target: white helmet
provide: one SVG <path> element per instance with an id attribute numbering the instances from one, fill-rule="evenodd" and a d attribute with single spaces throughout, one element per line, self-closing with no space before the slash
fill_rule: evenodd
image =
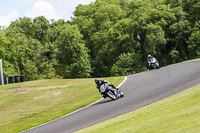
<path id="1" fill-rule="evenodd" d="M 149 54 L 148 57 L 149 58 L 153 57 Z"/>

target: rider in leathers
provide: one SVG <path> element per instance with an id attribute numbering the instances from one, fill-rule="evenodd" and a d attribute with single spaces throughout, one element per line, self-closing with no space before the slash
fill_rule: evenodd
<path id="1" fill-rule="evenodd" d="M 95 82 L 97 86 L 96 85 L 97 88 L 104 98 L 106 98 L 106 96 L 100 92 L 100 89 L 101 85 L 105 84 L 113 87 L 111 90 L 115 93 L 115 96 L 119 97 L 118 93 L 117 92 L 118 88 L 116 88 L 112 83 L 111 85 L 108 81 L 104 80 L 95 79 Z M 113 88 L 114 88 L 114 89 L 113 90 Z"/>
<path id="2" fill-rule="evenodd" d="M 151 62 L 154 58 L 154 57 L 150 55 L 149 56 L 148 54 L 147 59 L 149 65 L 149 67 Z"/>
<path id="3" fill-rule="evenodd" d="M 150 55 L 149 56 L 148 54 L 147 59 L 149 66 L 150 67 L 152 61 L 155 60 L 156 60 L 157 66 L 159 69 L 159 62 L 158 64 L 157 59 Z"/>

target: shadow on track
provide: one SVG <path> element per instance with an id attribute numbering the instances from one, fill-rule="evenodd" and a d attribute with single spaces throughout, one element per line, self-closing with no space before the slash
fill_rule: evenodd
<path id="1" fill-rule="evenodd" d="M 108 103 L 114 101 L 110 99 L 107 99 L 105 102 L 105 98 L 104 100 L 99 102 L 93 105 L 96 105 Z"/>

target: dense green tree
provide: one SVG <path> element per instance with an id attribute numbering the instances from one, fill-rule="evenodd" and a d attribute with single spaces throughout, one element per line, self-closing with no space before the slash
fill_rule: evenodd
<path id="1" fill-rule="evenodd" d="M 195 58 L 200 57 L 200 21 L 199 21 L 195 23 L 195 27 L 192 29 L 192 33 L 190 37 L 189 38 L 188 43 L 189 43 L 188 47 L 189 51 L 189 58 Z"/>
<path id="2" fill-rule="evenodd" d="M 12 24 L 7 28 L 5 33 L 10 43 L 6 45 L 6 51 L 8 51 L 4 54 L 5 58 L 4 59 L 11 63 L 16 69 L 18 74 L 21 74 L 26 75 L 28 80 L 38 79 L 51 78 L 56 77 L 54 76 L 47 76 L 50 74 L 55 76 L 55 72 L 51 73 L 53 67 L 52 66 L 51 71 L 47 72 L 46 72 L 49 68 L 52 65 L 48 65 L 45 67 L 41 65 L 45 62 L 48 64 L 52 62 L 47 59 L 49 59 L 46 54 L 47 52 L 45 51 L 49 51 L 52 50 L 48 48 L 43 45 L 37 40 L 32 38 L 32 33 L 28 32 L 32 29 L 29 28 L 32 27 L 31 22 L 29 18 L 21 18 L 18 20 L 15 21 L 17 22 L 12 22 Z M 7 75 L 10 76 L 14 76 L 12 75 Z M 43 70 L 46 69 L 45 71 Z"/>
<path id="3" fill-rule="evenodd" d="M 75 15 L 74 23 L 78 24 L 80 29 L 84 36 L 83 38 L 85 39 L 86 45 L 90 50 L 91 59 L 91 63 L 93 70 L 93 76 L 109 76 L 110 74 L 110 70 L 113 64 L 113 58 L 106 58 L 111 55 L 110 51 L 111 47 L 110 45 L 116 45 L 109 42 L 110 41 L 108 35 L 108 33 L 111 27 L 119 20 L 125 17 L 125 12 L 119 7 L 121 6 L 114 3 L 109 3 L 108 1 L 104 1 L 98 0 L 100 1 L 97 1 L 93 4 L 91 4 L 88 6 L 79 5 L 74 13 Z"/>
<path id="4" fill-rule="evenodd" d="M 71 21 L 66 21 L 62 19 L 57 21 L 53 20 L 48 20 L 43 15 L 32 19 L 27 17 L 20 18 L 13 22 L 7 27 L 0 27 L 0 56 L 3 60 L 4 76 L 26 75 L 28 80 L 44 79 L 51 78 L 68 78 L 97 77 L 127 75 L 146 70 L 146 66 L 147 62 L 146 58 L 149 53 L 156 57 L 162 66 L 182 61 L 188 59 L 200 57 L 200 25 L 200 17 L 199 13 L 200 5 L 200 0 L 124 0 L 97 0 L 89 5 L 77 5 L 74 15 Z"/>
<path id="5" fill-rule="evenodd" d="M 33 19 L 33 23 L 32 28 L 33 29 L 32 32 L 33 38 L 38 40 L 43 44 L 46 42 L 50 41 L 49 40 L 47 33 L 50 27 L 49 19 L 48 21 L 44 16 L 39 16 L 41 17 L 37 17 Z"/>
<path id="6" fill-rule="evenodd" d="M 134 53 L 134 52 L 132 53 L 128 53 L 126 54 L 124 53 L 120 55 L 117 61 L 113 66 L 111 70 L 111 74 L 114 76 L 130 75 L 132 74 L 146 70 L 146 66 L 140 62 L 140 56 Z"/>
<path id="7" fill-rule="evenodd" d="M 194 26 L 195 22 L 200 20 L 200 13 L 199 15 L 200 7 L 200 0 L 184 0 L 182 4 L 183 10 L 189 15 L 187 16 L 189 21 L 190 21 L 193 26 L 192 27 Z"/>
<path id="8" fill-rule="evenodd" d="M 91 70 L 88 52 L 88 50 L 85 46 L 83 39 L 82 41 L 82 36 L 79 31 L 77 26 L 75 25 L 71 25 L 66 23 L 60 27 L 58 27 L 60 30 L 60 34 L 55 42 L 58 49 L 57 54 L 58 64 L 57 68 L 58 67 L 57 71 L 58 75 L 62 75 L 65 78 L 70 78 L 85 77 L 89 77 L 90 75 Z"/>
<path id="9" fill-rule="evenodd" d="M 159 48 L 162 48 L 162 46 L 160 46 L 166 44 L 165 33 L 162 28 L 161 26 L 152 24 L 148 24 L 147 27 L 146 37 L 144 45 L 144 47 L 143 47 L 146 54 L 147 56 L 147 54 L 151 54 L 156 55 L 159 51 L 159 55 L 161 55 L 161 52 Z"/>

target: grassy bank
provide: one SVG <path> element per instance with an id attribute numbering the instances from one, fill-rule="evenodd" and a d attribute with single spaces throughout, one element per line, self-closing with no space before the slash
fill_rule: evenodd
<path id="1" fill-rule="evenodd" d="M 200 131 L 200 85 L 199 85 L 181 93 L 165 99 L 145 107 L 129 113 L 118 117 L 93 126 L 79 131 L 76 133 L 100 133 L 102 132 L 117 133 L 164 133 L 168 132 L 173 133 L 199 133 Z"/>
<path id="2" fill-rule="evenodd" d="M 55 119 L 74 111 L 91 103 L 101 98 L 101 97 L 97 90 L 93 78 L 89 79 L 59 79 L 45 80 L 26 82 L 6 85 L 0 87 L 0 133 L 16 133 Z M 113 77 L 109 78 L 104 78 L 107 80 L 117 85 L 123 81 L 124 77 Z"/>

